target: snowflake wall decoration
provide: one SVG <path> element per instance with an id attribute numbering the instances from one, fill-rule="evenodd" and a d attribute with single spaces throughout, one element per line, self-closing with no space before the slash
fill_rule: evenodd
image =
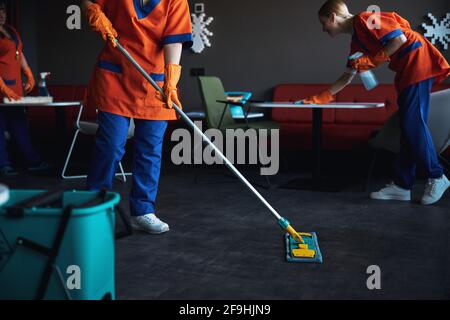
<path id="1" fill-rule="evenodd" d="M 442 45 L 446 51 L 450 42 L 450 13 L 447 13 L 444 19 L 438 23 L 436 18 L 429 12 L 428 16 L 432 23 L 432 25 L 427 25 L 423 22 L 422 26 L 426 31 L 424 36 L 431 39 L 432 44 L 435 44 L 438 40 Z"/>
<path id="2" fill-rule="evenodd" d="M 191 49 L 196 53 L 200 53 L 207 47 L 211 47 L 211 44 L 209 40 L 209 37 L 213 36 L 213 33 L 208 30 L 207 28 L 211 23 L 214 19 L 213 17 L 209 17 L 209 18 L 205 20 L 205 13 L 201 13 L 198 17 L 197 14 L 192 14 L 192 25 L 193 41 L 193 45 Z"/>

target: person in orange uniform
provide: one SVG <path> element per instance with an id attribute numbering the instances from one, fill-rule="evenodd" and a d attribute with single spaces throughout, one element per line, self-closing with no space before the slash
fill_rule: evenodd
<path id="1" fill-rule="evenodd" d="M 352 34 L 350 57 L 357 53 L 364 53 L 361 57 L 348 61 L 346 71 L 327 91 L 300 101 L 307 104 L 325 104 L 335 100 L 335 95 L 349 84 L 357 72 L 362 72 L 375 68 L 384 63 L 389 62 L 389 68 L 396 72 L 395 85 L 398 95 L 398 101 L 401 131 L 402 129 L 401 150 L 395 162 L 395 178 L 393 182 L 380 190 L 369 195 L 373 199 L 410 201 L 417 165 L 423 167 L 428 177 L 427 184 L 421 202 L 425 205 L 437 202 L 449 187 L 450 183 L 443 172 L 426 123 L 428 118 L 432 85 L 440 82 L 450 75 L 450 66 L 442 55 L 428 40 L 418 33 L 412 30 L 409 22 L 394 12 L 381 12 L 377 18 L 372 12 L 363 12 L 357 15 L 351 14 L 343 0 L 328 0 L 319 11 L 319 19 L 323 27 L 323 31 L 333 37 L 339 34 Z"/>
<path id="2" fill-rule="evenodd" d="M 159 234 L 169 230 L 168 224 L 160 220 L 156 215 L 155 201 L 157 193 L 160 170 L 163 138 L 167 125 L 167 121 L 178 119 L 172 101 L 181 107 L 177 91 L 177 85 L 181 75 L 180 60 L 183 46 L 189 48 L 192 44 L 192 30 L 189 9 L 187 0 L 130 0 L 124 1 L 106 0 L 88 1 L 84 0 L 83 4 L 87 18 L 92 29 L 100 33 L 106 44 L 101 53 L 88 87 L 87 106 L 98 109 L 98 128 L 93 159 L 87 182 L 89 190 L 110 189 L 119 162 L 123 156 L 130 120 L 134 119 L 135 124 L 132 178 L 133 182 L 130 198 L 131 223 L 134 228 L 153 234 Z M 114 46 L 116 37 L 137 61 L 164 90 L 167 100 L 163 99 L 157 92 L 121 54 Z"/>
<path id="3" fill-rule="evenodd" d="M 22 41 L 17 31 L 11 26 L 6 23 L 7 18 L 6 5 L 6 1 L 0 1 L 0 97 L 2 104 L 4 98 L 11 100 L 19 100 L 23 95 L 24 90 L 27 93 L 31 92 L 35 85 L 33 74 L 22 51 L 23 46 Z M 18 175 L 17 171 L 12 166 L 7 151 L 5 135 L 5 131 L 9 132 L 25 156 L 30 171 L 40 171 L 48 168 L 48 164 L 42 161 L 40 156 L 36 151 L 32 145 L 29 132 L 24 108 L 18 107 L 0 107 L 0 175 L 5 176 Z M 22 78 L 22 71 L 27 80 L 23 86 Z"/>

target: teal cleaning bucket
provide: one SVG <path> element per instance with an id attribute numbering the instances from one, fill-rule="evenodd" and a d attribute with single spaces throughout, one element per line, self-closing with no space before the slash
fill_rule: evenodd
<path id="1" fill-rule="evenodd" d="M 115 298 L 114 281 L 114 250 L 115 206 L 120 202 L 120 195 L 110 192 L 67 191 L 48 197 L 49 193 L 43 190 L 11 190 L 9 201 L 0 208 L 0 299 L 81 299 L 91 300 Z M 37 206 L 30 203 L 37 200 Z M 48 201 L 43 204 L 45 197 Z"/>

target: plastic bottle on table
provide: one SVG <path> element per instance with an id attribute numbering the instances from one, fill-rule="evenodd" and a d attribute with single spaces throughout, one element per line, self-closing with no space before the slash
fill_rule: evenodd
<path id="1" fill-rule="evenodd" d="M 47 88 L 46 84 L 46 80 L 47 78 L 50 74 L 50 72 L 44 72 L 40 73 L 40 80 L 38 86 L 38 95 L 41 96 L 50 96 L 50 94 Z"/>

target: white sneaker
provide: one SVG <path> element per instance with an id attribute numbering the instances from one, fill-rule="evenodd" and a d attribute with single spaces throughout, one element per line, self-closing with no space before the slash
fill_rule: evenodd
<path id="1" fill-rule="evenodd" d="M 396 185 L 392 182 L 385 187 L 380 190 L 379 191 L 370 193 L 370 197 L 371 199 L 382 200 L 391 200 L 410 201 L 411 199 L 411 191 L 406 189 L 404 189 Z"/>
<path id="2" fill-rule="evenodd" d="M 140 216 L 131 217 L 131 225 L 135 230 L 144 231 L 151 234 L 160 234 L 169 231 L 169 225 L 163 222 L 152 213 Z"/>
<path id="3" fill-rule="evenodd" d="M 428 205 L 433 204 L 440 200 L 443 195 L 448 188 L 450 187 L 450 183 L 446 176 L 444 174 L 441 178 L 433 179 L 428 179 L 425 189 L 424 195 L 423 196 L 421 202 L 424 205 Z"/>

